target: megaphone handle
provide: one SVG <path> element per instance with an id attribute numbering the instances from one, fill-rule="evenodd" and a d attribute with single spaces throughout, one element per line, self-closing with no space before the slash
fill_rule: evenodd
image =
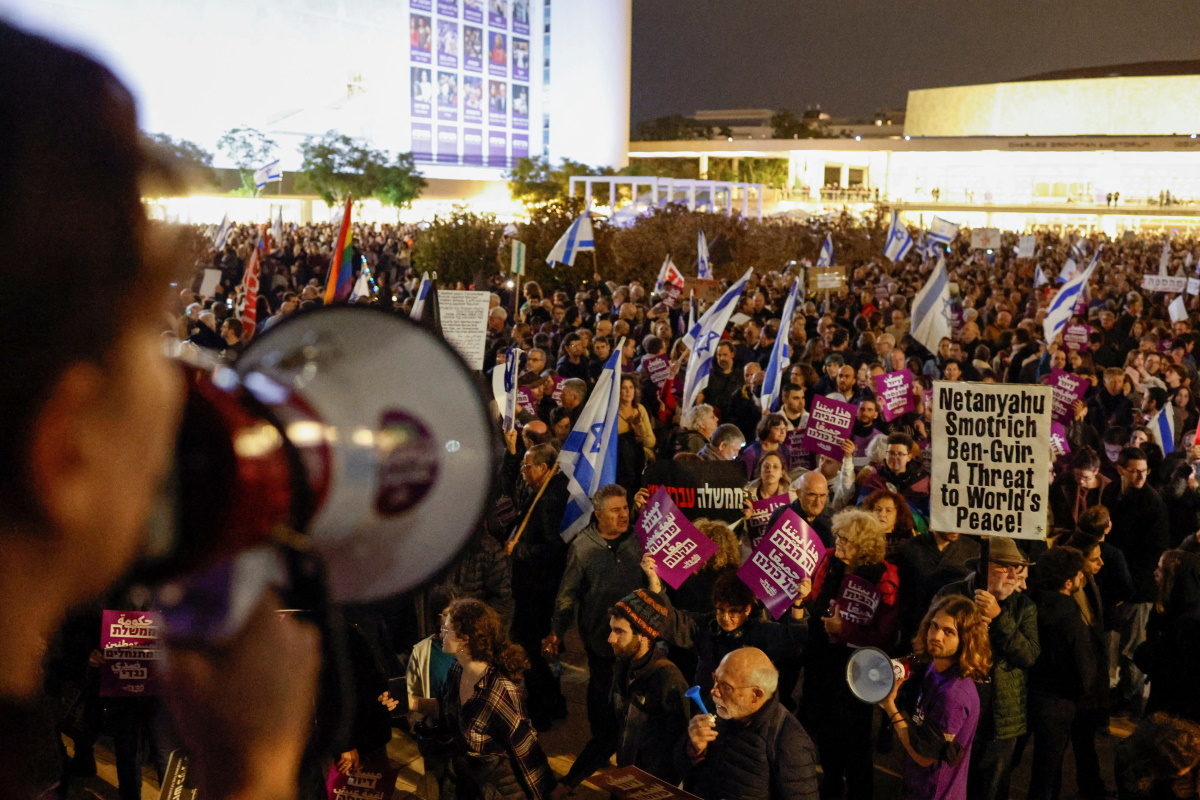
<path id="1" fill-rule="evenodd" d="M 321 636 L 322 658 L 317 688 L 315 717 L 321 724 L 314 725 L 309 750 L 320 754 L 337 755 L 333 750 L 334 744 L 349 741 L 355 705 L 351 666 L 349 660 L 344 618 L 329 598 L 323 562 L 316 555 L 288 546 L 282 546 L 282 550 L 289 575 L 289 584 L 283 595 L 287 606 L 309 610 L 309 620 L 319 629 Z"/>

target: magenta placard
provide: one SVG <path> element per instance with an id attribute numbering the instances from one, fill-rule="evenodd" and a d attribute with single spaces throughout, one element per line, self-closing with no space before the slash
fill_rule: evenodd
<path id="1" fill-rule="evenodd" d="M 157 694 L 158 673 L 162 655 L 159 639 L 162 628 L 162 618 L 158 612 L 103 610 L 100 643 L 103 663 L 100 669 L 100 697 L 137 697 Z"/>
<path id="2" fill-rule="evenodd" d="M 1052 390 L 1052 421 L 1063 424 L 1069 424 L 1073 418 L 1074 414 L 1073 403 L 1082 399 L 1088 388 L 1089 382 L 1082 377 L 1056 369 L 1043 379 L 1043 384 L 1050 386 Z"/>
<path id="3" fill-rule="evenodd" d="M 555 375 L 553 379 L 552 399 L 556 405 L 561 405 L 561 397 L 564 383 L 566 379 L 561 376 Z"/>
<path id="4" fill-rule="evenodd" d="M 915 404 L 912 389 L 912 373 L 906 370 L 875 376 L 873 380 L 879 409 L 885 421 L 889 422 L 900 416 L 915 411 Z"/>
<path id="5" fill-rule="evenodd" d="M 326 795 L 329 800 L 391 800 L 394 796 L 397 780 L 401 771 L 400 767 L 393 767 L 384 759 L 380 763 L 369 766 L 362 765 L 346 774 L 339 772 L 335 765 L 331 766 L 326 778 Z"/>
<path id="6" fill-rule="evenodd" d="M 1062 337 L 1064 349 L 1078 351 L 1082 351 L 1088 348 L 1090 334 L 1092 330 L 1090 326 L 1083 324 L 1073 324 L 1065 327 Z"/>
<path id="7" fill-rule="evenodd" d="M 790 496 L 785 493 L 771 497 L 751 502 L 752 515 L 746 522 L 747 530 L 752 542 L 756 542 L 765 530 L 775 510 L 790 503 Z"/>
<path id="8" fill-rule="evenodd" d="M 1066 430 L 1062 424 L 1054 422 L 1051 424 L 1050 435 L 1051 453 L 1054 458 L 1058 458 L 1070 454 L 1071 450 Z"/>
<path id="9" fill-rule="evenodd" d="M 763 603 L 773 618 L 778 619 L 790 606 L 797 593 L 797 585 L 805 578 L 810 577 L 826 551 L 816 532 L 789 507 L 781 513 L 775 524 L 755 547 L 751 555 L 738 571 L 738 576 Z"/>
<path id="10" fill-rule="evenodd" d="M 643 509 L 635 525 L 635 530 L 647 554 L 655 557 L 656 571 L 661 579 L 676 589 L 691 575 L 702 567 L 717 550 L 717 545 L 702 533 L 688 520 L 671 499 L 665 488 L 660 486 Z"/>
<path id="11" fill-rule="evenodd" d="M 845 454 L 841 443 L 850 437 L 856 412 L 854 405 L 815 394 L 808 421 L 801 444 L 803 449 L 809 452 L 828 456 L 840 462 Z"/>
<path id="12" fill-rule="evenodd" d="M 532 393 L 528 387 L 519 387 L 517 394 L 517 405 L 519 410 L 527 411 L 528 413 L 537 415 L 536 407 L 533 401 Z"/>
<path id="13" fill-rule="evenodd" d="M 641 368 L 653 383 L 660 389 L 666 382 L 670 375 L 671 364 L 668 356 L 659 354 L 661 355 L 649 356 L 644 357 L 641 362 Z"/>
<path id="14" fill-rule="evenodd" d="M 868 625 L 874 617 L 882 600 L 882 595 L 873 583 L 857 575 L 847 574 L 844 578 L 836 600 L 837 610 L 842 618 L 860 625 Z"/>

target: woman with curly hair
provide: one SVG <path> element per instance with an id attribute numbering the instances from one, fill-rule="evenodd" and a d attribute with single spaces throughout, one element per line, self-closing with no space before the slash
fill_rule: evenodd
<path id="1" fill-rule="evenodd" d="M 530 664 L 523 649 L 506 639 L 498 613 L 474 598 L 452 601 L 443 616 L 441 631 L 443 651 L 455 657 L 437 704 L 443 727 L 453 731 L 457 800 L 541 800 L 549 795 L 557 782 L 528 717 L 517 683 Z"/>
<path id="2" fill-rule="evenodd" d="M 826 551 L 813 576 L 810 592 L 802 585 L 794 603 L 820 617 L 809 624 L 809 645 L 805 654 L 804 691 L 805 726 L 817 744 L 824 773 L 822 795 L 869 799 L 872 793 L 871 727 L 873 708 L 854 699 L 845 681 L 846 666 L 855 647 L 872 646 L 890 650 L 897 633 L 899 580 L 896 567 L 885 560 L 886 540 L 883 526 L 874 514 L 853 507 L 834 514 L 832 525 L 835 547 Z"/>
<path id="3" fill-rule="evenodd" d="M 902 797 L 906 800 L 965 798 L 971 749 L 980 716 L 979 696 L 974 682 L 986 680 L 991 667 L 991 652 L 987 628 L 972 599 L 955 594 L 936 601 L 925 615 L 913 640 L 913 652 L 919 666 L 914 667 L 912 678 L 920 681 L 920 691 L 911 715 L 901 712 L 896 705 L 897 692 L 904 681 L 897 681 L 890 695 L 878 705 L 887 716 L 907 757 L 904 764 Z"/>

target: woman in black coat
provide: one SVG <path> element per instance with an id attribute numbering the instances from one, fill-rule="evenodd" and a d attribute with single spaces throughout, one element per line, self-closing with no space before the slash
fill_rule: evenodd
<path id="1" fill-rule="evenodd" d="M 1147 627 L 1146 640 L 1135 652 L 1135 663 L 1150 677 L 1150 692 L 1146 712 L 1161 711 L 1200 723 L 1200 692 L 1196 691 L 1195 676 L 1200 673 L 1200 555 L 1180 550 L 1168 550 L 1161 556 L 1156 574 L 1159 595 Z"/>

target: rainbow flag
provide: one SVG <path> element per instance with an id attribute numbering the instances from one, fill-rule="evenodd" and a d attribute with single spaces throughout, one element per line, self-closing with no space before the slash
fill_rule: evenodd
<path id="1" fill-rule="evenodd" d="M 336 301 L 347 299 L 353 286 L 352 275 L 353 268 L 352 247 L 351 211 L 352 198 L 347 196 L 341 227 L 334 249 L 333 258 L 327 279 L 324 303 L 329 305 Z"/>

